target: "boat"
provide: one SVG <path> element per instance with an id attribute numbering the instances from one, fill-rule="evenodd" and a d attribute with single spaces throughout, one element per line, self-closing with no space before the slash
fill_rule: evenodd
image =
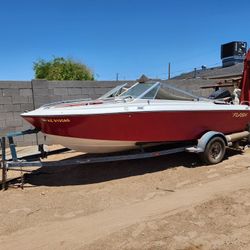
<path id="1" fill-rule="evenodd" d="M 124 90 L 124 85 L 118 86 L 102 97 L 95 100 L 80 100 L 54 103 L 45 105 L 35 110 L 21 114 L 22 117 L 48 137 L 55 144 L 61 144 L 68 148 L 83 152 L 92 153 L 105 153 L 122 151 L 144 146 L 166 143 L 187 142 L 196 141 L 205 133 L 209 131 L 217 131 L 226 135 L 246 130 L 250 120 L 249 114 L 250 92 L 250 50 L 246 56 L 241 86 L 240 104 L 235 103 L 230 99 L 211 99 L 199 97 L 170 85 L 166 87 L 159 82 L 154 82 L 150 81 L 142 83 L 137 83 L 130 87 Z"/>

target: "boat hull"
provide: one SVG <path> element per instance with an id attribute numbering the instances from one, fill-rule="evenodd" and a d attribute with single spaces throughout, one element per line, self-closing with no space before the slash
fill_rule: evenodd
<path id="1" fill-rule="evenodd" d="M 85 139 L 73 137 L 69 137 L 54 135 L 47 134 L 46 137 L 54 143 L 56 144 L 60 144 L 66 146 L 66 147 L 77 151 L 89 153 L 107 153 L 123 151 L 129 150 L 137 147 L 136 142 L 126 141 L 117 141 L 105 140 Z"/>
<path id="2" fill-rule="evenodd" d="M 151 142 L 155 143 L 162 142 L 174 142 L 189 141 L 198 139 L 206 132 L 212 130 L 228 134 L 245 130 L 249 121 L 249 110 L 229 110 L 203 111 L 198 111 L 171 111 L 149 112 L 116 113 L 106 114 L 76 115 L 38 116 L 31 116 L 25 115 L 24 118 L 33 125 L 41 130 L 45 134 L 49 136 L 52 140 L 65 146 L 79 151 L 96 153 L 101 152 L 110 152 L 126 150 L 135 147 L 135 143 L 146 143 Z"/>

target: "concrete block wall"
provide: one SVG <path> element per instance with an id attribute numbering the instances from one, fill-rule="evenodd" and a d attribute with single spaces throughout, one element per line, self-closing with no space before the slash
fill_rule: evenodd
<path id="1" fill-rule="evenodd" d="M 9 131 L 17 131 L 24 130 L 30 128 L 30 125 L 24 120 L 19 115 L 26 110 L 32 110 L 34 107 L 33 102 L 33 98 L 31 86 L 31 81 L 0 81 L 0 129 L 5 128 L 9 128 Z M 23 136 L 19 136 L 21 137 L 16 137 L 16 144 L 20 145 L 24 144 L 24 140 Z M 33 136 L 33 137 L 29 138 L 29 144 L 35 144 L 37 139 Z"/>

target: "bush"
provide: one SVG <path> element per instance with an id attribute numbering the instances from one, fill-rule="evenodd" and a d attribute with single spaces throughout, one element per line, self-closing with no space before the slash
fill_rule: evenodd
<path id="1" fill-rule="evenodd" d="M 34 63 L 35 79 L 57 80 L 94 80 L 93 74 L 91 70 L 84 64 L 75 61 L 71 59 L 65 59 L 62 57 L 57 57 L 50 61 L 40 60 Z"/>

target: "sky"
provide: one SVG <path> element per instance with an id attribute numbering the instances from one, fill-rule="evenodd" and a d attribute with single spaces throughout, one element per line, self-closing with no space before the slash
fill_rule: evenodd
<path id="1" fill-rule="evenodd" d="M 195 0 L 81 0 L 2 0 L 0 6 L 0 80 L 30 80 L 34 78 L 33 63 L 40 59 L 49 60 L 57 56 L 61 57 L 72 58 L 89 66 L 94 73 L 95 80 L 115 80 L 117 73 L 120 80 L 137 79 L 143 74 L 153 78 L 167 78 L 168 63 L 171 62 L 171 75 L 177 75 L 205 65 L 209 67 L 221 66 L 220 53 L 220 45 L 235 40 L 248 42 L 250 47 L 249 17 L 250 1 L 246 0 L 237 1 L 233 0 L 211 0 L 207 1 Z"/>

